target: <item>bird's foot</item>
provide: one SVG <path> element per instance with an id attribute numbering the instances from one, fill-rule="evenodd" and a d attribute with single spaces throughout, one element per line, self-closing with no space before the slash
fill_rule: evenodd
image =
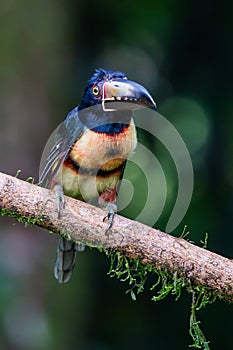
<path id="1" fill-rule="evenodd" d="M 107 206 L 107 208 L 105 216 L 104 215 L 103 221 L 108 220 L 107 228 L 106 229 L 105 234 L 108 234 L 109 229 L 112 227 L 114 217 L 116 212 L 117 212 L 117 208 L 116 204 L 112 203 L 108 203 Z"/>
<path id="2" fill-rule="evenodd" d="M 61 209 L 63 208 L 64 210 L 65 206 L 65 198 L 63 190 L 63 188 L 60 184 L 56 184 L 54 187 L 54 189 L 56 196 L 56 201 L 58 216 L 59 219 L 61 214 Z"/>

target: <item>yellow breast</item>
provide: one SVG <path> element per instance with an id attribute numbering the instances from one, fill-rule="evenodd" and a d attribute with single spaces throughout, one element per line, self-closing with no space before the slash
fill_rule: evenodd
<path id="1" fill-rule="evenodd" d="M 128 158 L 135 149 L 137 143 L 135 126 L 132 120 L 128 127 L 124 129 L 121 133 L 112 135 L 108 135 L 100 133 L 95 132 L 88 129 L 83 134 L 81 138 L 74 144 L 72 149 L 70 153 L 70 157 L 74 163 L 78 164 L 82 168 L 89 169 L 93 169 L 110 170 L 115 168 L 119 166 L 122 162 Z"/>
<path id="2" fill-rule="evenodd" d="M 120 134 L 108 135 L 95 132 L 88 129 L 84 131 L 83 135 L 76 142 L 73 146 L 69 156 L 70 161 L 66 161 L 62 169 L 62 177 L 61 181 L 64 189 L 65 194 L 86 201 L 90 201 L 99 197 L 99 194 L 107 190 L 116 188 L 118 182 L 122 175 L 125 160 L 129 157 L 136 147 L 137 142 L 136 135 L 136 129 L 132 120 L 128 127 L 123 130 Z"/>

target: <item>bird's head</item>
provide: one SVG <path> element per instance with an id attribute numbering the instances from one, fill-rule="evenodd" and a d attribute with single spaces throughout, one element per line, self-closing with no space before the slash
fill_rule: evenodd
<path id="1" fill-rule="evenodd" d="M 107 111 L 124 110 L 128 110 L 137 109 L 139 105 L 142 106 L 152 108 L 156 108 L 156 105 L 153 99 L 147 90 L 141 85 L 133 81 L 128 80 L 125 74 L 121 72 L 117 72 L 109 70 L 97 69 L 94 74 L 89 80 L 85 90 L 83 98 L 79 106 L 79 110 L 90 107 L 98 105 L 102 106 L 103 111 L 109 112 Z"/>

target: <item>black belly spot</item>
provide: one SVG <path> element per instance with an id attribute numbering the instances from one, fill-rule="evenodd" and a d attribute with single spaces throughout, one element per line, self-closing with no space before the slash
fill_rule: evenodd
<path id="1" fill-rule="evenodd" d="M 109 149 L 106 153 L 106 155 L 112 158 L 118 158 L 120 157 L 120 153 L 118 148 L 113 148 Z"/>
<path id="2" fill-rule="evenodd" d="M 96 176 L 104 177 L 108 177 L 115 174 L 116 173 L 123 172 L 126 160 L 124 160 L 121 164 L 116 167 L 111 169 L 105 170 L 94 168 L 88 168 L 82 167 L 76 162 L 75 162 L 68 156 L 66 160 L 64 162 L 64 166 L 68 167 L 79 175 L 85 175 L 97 177 Z M 112 158 L 116 158 L 115 156 Z"/>

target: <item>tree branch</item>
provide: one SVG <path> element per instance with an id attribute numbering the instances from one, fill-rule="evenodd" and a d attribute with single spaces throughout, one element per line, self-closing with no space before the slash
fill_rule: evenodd
<path id="1" fill-rule="evenodd" d="M 179 275 L 184 277 L 187 283 L 191 282 L 194 285 L 200 285 L 208 288 L 219 297 L 227 300 L 233 302 L 233 261 L 202 248 L 196 246 L 181 238 L 174 237 L 158 230 L 154 229 L 135 221 L 116 215 L 114 219 L 114 223 L 109 235 L 105 235 L 106 223 L 102 223 L 103 210 L 68 197 L 66 197 L 66 206 L 62 213 L 61 219 L 57 219 L 57 214 L 55 202 L 55 196 L 53 192 L 32 184 L 4 174 L 0 172 L 0 206 L 1 212 L 27 222 L 34 224 L 52 231 L 55 233 L 62 233 L 72 240 L 96 247 L 100 247 L 117 250 L 127 257 L 134 259 L 139 259 L 142 264 L 154 266 L 158 269 L 165 269 L 171 273 L 177 272 Z"/>

